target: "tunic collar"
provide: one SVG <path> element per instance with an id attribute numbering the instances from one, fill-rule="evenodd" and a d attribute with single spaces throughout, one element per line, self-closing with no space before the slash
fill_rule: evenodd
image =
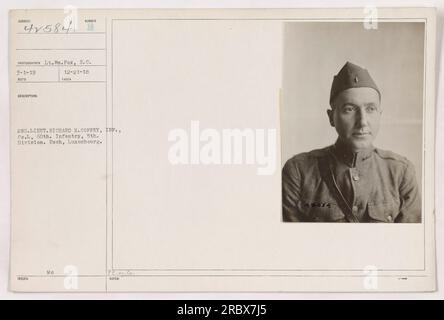
<path id="1" fill-rule="evenodd" d="M 373 153 L 375 149 L 373 146 L 356 152 L 353 151 L 344 144 L 338 140 L 332 147 L 332 151 L 336 158 L 345 164 L 350 167 L 354 167 L 364 161 L 370 158 Z"/>

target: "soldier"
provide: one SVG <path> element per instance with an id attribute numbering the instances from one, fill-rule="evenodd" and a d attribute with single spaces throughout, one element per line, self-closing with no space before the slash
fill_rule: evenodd
<path id="1" fill-rule="evenodd" d="M 372 143 L 378 132 L 382 110 L 380 106 L 381 98 L 380 92 L 367 70 L 349 62 L 348 61 L 333 79 L 330 96 L 331 109 L 327 110 L 330 125 L 336 129 L 338 136 L 336 143 L 331 146 L 296 155 L 287 161 L 282 172 L 282 186 L 283 220 L 288 222 L 421 222 L 421 202 L 413 165 L 409 160 L 390 151 L 385 151 L 374 147 Z"/>

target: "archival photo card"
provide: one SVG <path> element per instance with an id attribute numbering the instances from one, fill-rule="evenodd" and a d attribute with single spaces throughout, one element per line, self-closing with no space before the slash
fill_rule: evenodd
<path id="1" fill-rule="evenodd" d="M 286 292 L 306 291 L 327 292 L 434 291 L 436 286 L 434 224 L 435 58 L 436 10 L 419 8 L 161 10 L 157 9 L 83 9 L 71 7 L 66 10 L 11 10 L 9 19 L 10 31 L 9 51 L 11 130 L 11 251 L 10 290 L 17 292 Z"/>

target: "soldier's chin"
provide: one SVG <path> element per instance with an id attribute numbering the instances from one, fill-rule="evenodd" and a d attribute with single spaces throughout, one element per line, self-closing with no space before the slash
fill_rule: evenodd
<path id="1" fill-rule="evenodd" d="M 372 139 L 371 139 L 368 137 L 364 138 L 355 138 L 351 139 L 350 144 L 351 148 L 355 150 L 366 149 L 370 147 L 371 147 L 372 143 Z"/>

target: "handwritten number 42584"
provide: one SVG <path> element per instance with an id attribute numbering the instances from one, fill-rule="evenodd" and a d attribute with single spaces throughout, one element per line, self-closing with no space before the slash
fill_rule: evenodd
<path id="1" fill-rule="evenodd" d="M 72 26 L 73 22 L 70 20 L 67 26 L 61 23 L 42 25 L 37 25 L 33 24 L 27 25 L 24 26 L 24 31 L 27 33 L 68 33 L 73 30 Z"/>

